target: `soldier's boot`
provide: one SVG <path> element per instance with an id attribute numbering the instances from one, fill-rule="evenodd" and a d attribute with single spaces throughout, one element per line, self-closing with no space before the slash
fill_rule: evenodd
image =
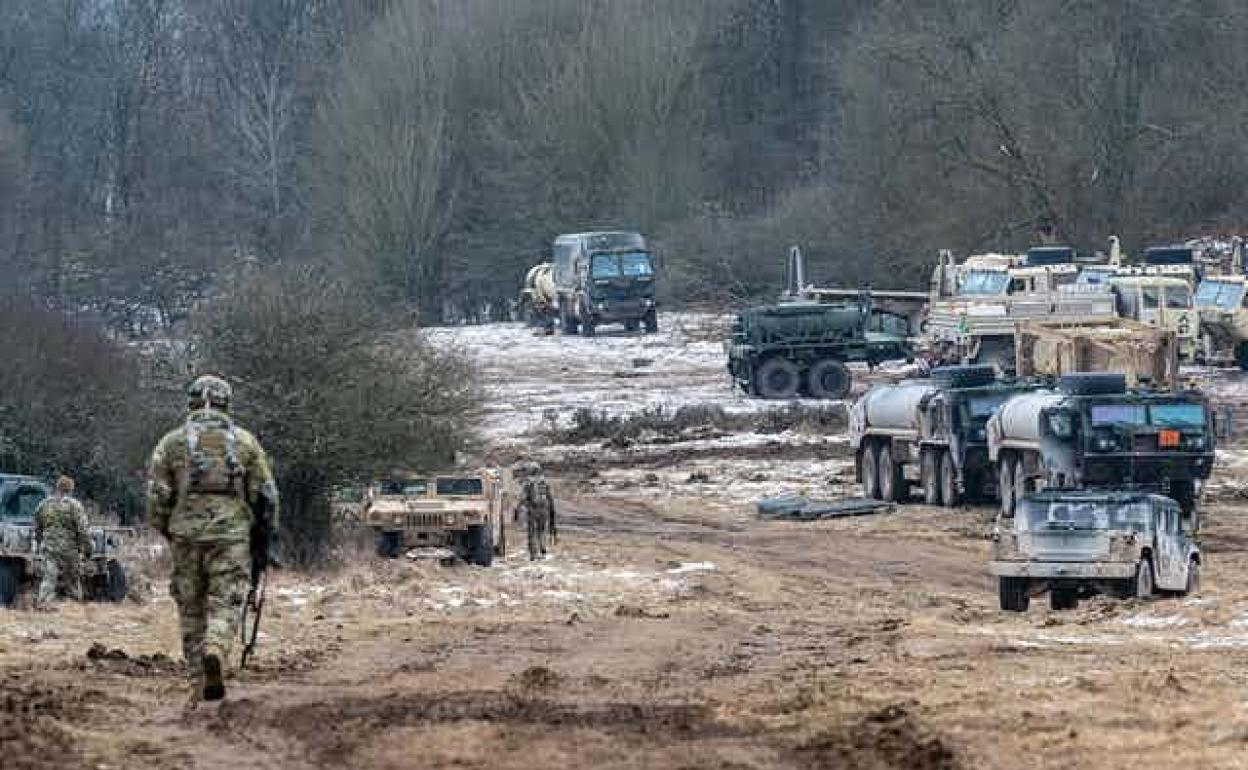
<path id="1" fill-rule="evenodd" d="M 225 698 L 225 692 L 223 657 L 219 648 L 214 645 L 207 645 L 202 660 L 203 679 L 202 696 L 205 701 L 216 701 Z"/>

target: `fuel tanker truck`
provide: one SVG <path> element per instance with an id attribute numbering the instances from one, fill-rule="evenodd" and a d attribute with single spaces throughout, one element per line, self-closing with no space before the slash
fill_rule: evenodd
<path id="1" fill-rule="evenodd" d="M 535 265 L 526 274 L 519 302 L 520 315 L 528 324 L 552 330 L 558 318 L 557 294 L 553 278 L 553 264 L 548 262 Z"/>
<path id="2" fill-rule="evenodd" d="M 908 499 L 910 483 L 919 483 L 925 503 L 955 507 L 965 499 L 992 496 L 996 479 L 989 462 L 985 428 L 989 417 L 1004 402 L 1039 386 L 998 380 L 992 365 L 941 367 L 933 370 L 929 377 L 876 386 L 863 395 L 850 410 L 850 439 L 856 453 L 858 479 L 867 497 L 898 502 Z"/>
<path id="3" fill-rule="evenodd" d="M 1002 514 L 1011 517 L 1020 501 L 1031 492 L 1043 488 L 1133 490 L 1160 492 L 1175 500 L 1185 514 L 1195 507 L 1196 482 L 1208 479 L 1214 462 L 1215 428 L 1207 398 L 1195 391 L 1173 392 L 1126 389 L 1125 377 L 1118 373 L 1083 373 L 1062 376 L 1056 388 L 1015 396 L 1000 406 L 987 422 L 988 457 L 996 467 Z"/>

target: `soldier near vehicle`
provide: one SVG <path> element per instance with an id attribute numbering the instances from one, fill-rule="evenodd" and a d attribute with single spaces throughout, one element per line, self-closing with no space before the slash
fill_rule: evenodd
<path id="1" fill-rule="evenodd" d="M 47 607 L 59 594 L 68 595 L 79 601 L 83 599 L 82 582 L 83 560 L 92 556 L 93 544 L 84 507 L 72 494 L 76 485 L 71 477 L 62 475 L 57 481 L 52 495 L 44 499 L 35 512 L 33 535 L 42 559 L 38 604 Z"/>
<path id="2" fill-rule="evenodd" d="M 552 544 L 557 541 L 556 511 L 552 493 L 539 464 L 530 461 L 517 464 L 515 474 L 521 486 L 521 490 L 513 518 L 518 521 L 523 515 L 526 525 L 529 555 L 532 561 L 544 557 L 547 553 L 547 540 Z"/>
<path id="3" fill-rule="evenodd" d="M 251 434 L 234 423 L 228 413 L 233 391 L 227 382 L 215 376 L 201 376 L 188 387 L 189 411 L 184 425 L 164 436 L 155 448 L 149 466 L 147 522 L 170 541 L 174 565 L 170 591 L 178 607 L 184 655 L 193 678 L 199 682 L 204 700 L 218 700 L 225 696 L 224 682 L 251 573 L 253 529 L 259 525 L 270 533 L 277 530 L 278 493 L 264 450 Z"/>

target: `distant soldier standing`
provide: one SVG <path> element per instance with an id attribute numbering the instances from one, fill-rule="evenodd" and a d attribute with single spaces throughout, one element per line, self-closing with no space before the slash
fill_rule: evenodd
<path id="1" fill-rule="evenodd" d="M 42 501 L 34 515 L 34 536 L 42 556 L 41 569 L 41 581 L 38 594 L 38 604 L 46 608 L 56 598 L 58 591 L 82 601 L 82 559 L 89 558 L 93 550 L 86 513 L 82 504 L 72 496 L 75 486 L 73 479 L 63 475 L 56 482 L 54 493 Z"/>
<path id="2" fill-rule="evenodd" d="M 548 535 L 553 545 L 557 538 L 557 530 L 555 520 L 555 506 L 549 486 L 542 473 L 540 465 L 532 461 L 521 463 L 517 468 L 516 474 L 520 476 L 521 491 L 515 514 L 516 519 L 523 515 L 526 521 L 529 551 L 531 560 L 536 560 L 546 555 Z"/>
<path id="3" fill-rule="evenodd" d="M 256 516 L 265 516 L 276 532 L 278 503 L 276 488 L 264 450 L 251 434 L 234 424 L 228 414 L 233 391 L 227 382 L 216 376 L 201 376 L 188 388 L 189 412 L 184 425 L 163 437 L 154 451 L 149 465 L 148 522 L 170 541 L 173 559 L 171 593 L 178 606 L 184 655 L 193 678 L 201 683 L 204 700 L 219 700 L 225 695 L 224 678 L 250 579 L 250 535 Z"/>

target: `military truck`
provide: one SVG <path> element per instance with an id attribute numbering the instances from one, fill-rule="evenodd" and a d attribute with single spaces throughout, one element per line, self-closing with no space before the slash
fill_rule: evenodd
<path id="1" fill-rule="evenodd" d="M 1116 316 L 1114 295 L 1104 283 L 1079 283 L 1080 265 L 1070 262 L 1054 262 L 1057 253 L 1073 260 L 1073 250 L 1034 249 L 1026 255 L 987 254 L 970 256 L 959 266 L 950 251 L 942 251 L 931 281 L 931 299 L 925 333 L 933 344 L 952 349 L 963 362 L 993 365 L 1003 372 L 1012 372 L 1015 363 L 1014 336 L 1016 323 L 1031 321 L 1081 322 L 1111 319 Z"/>
<path id="2" fill-rule="evenodd" d="M 1173 275 L 1117 275 L 1109 279 L 1109 285 L 1115 296 L 1117 313 L 1121 318 L 1173 332 L 1178 345 L 1177 353 L 1182 361 L 1194 361 L 1199 351 L 1201 332 L 1200 313 L 1192 303 L 1192 285 L 1185 279 Z"/>
<path id="3" fill-rule="evenodd" d="M 1200 283 L 1194 295 L 1194 305 L 1199 314 L 1202 332 L 1202 353 L 1205 361 L 1211 364 L 1235 365 L 1244 370 L 1248 370 L 1248 297 L 1246 293 L 1248 278 L 1242 275 L 1223 275 L 1207 278 Z"/>
<path id="4" fill-rule="evenodd" d="M 552 276 L 563 333 L 593 337 L 600 325 L 612 323 L 622 324 L 628 332 L 643 328 L 647 334 L 658 330 L 655 262 L 642 235 L 632 232 L 591 232 L 559 235 L 554 242 Z"/>
<path id="5" fill-rule="evenodd" d="M 1036 389 L 1034 385 L 1000 381 L 991 366 L 953 366 L 933 369 L 929 377 L 874 387 L 857 400 L 850 411 L 850 441 L 855 451 L 857 475 L 866 497 L 894 502 L 908 500 L 910 483 L 919 484 L 926 504 L 954 507 L 967 498 L 979 499 L 994 494 L 996 479 L 989 462 L 986 439 L 986 422 L 995 409 L 1014 395 Z"/>
<path id="6" fill-rule="evenodd" d="M 389 478 L 373 485 L 368 490 L 362 514 L 364 524 L 375 531 L 377 555 L 393 559 L 413 548 L 448 548 L 465 561 L 482 566 L 490 566 L 494 556 L 506 556 L 506 513 L 514 498 L 509 473 L 490 469 L 477 472 Z"/>
<path id="7" fill-rule="evenodd" d="M 853 377 L 845 364 L 850 361 L 872 364 L 911 357 L 909 345 L 910 324 L 904 316 L 876 308 L 870 293 L 861 293 L 853 297 L 830 302 L 794 301 L 750 309 L 735 317 L 727 347 L 729 372 L 735 384 L 750 395 L 772 399 L 790 399 L 801 395 L 824 399 L 840 399 L 849 394 Z"/>
<path id="8" fill-rule="evenodd" d="M 39 505 L 51 492 L 50 486 L 40 479 L 23 475 L 0 474 L 0 606 L 11 606 L 23 587 L 39 582 L 43 557 L 37 552 L 33 537 L 34 515 Z M 127 596 L 127 582 L 124 567 L 117 555 L 125 534 L 131 530 L 124 528 L 93 527 L 89 529 L 93 544 L 93 554 L 83 562 L 83 596 L 94 599 L 118 602 Z"/>
<path id="9" fill-rule="evenodd" d="M 1013 515 L 1017 502 L 1039 488 L 1132 489 L 1161 492 L 1176 500 L 1185 513 L 1194 510 L 1197 482 L 1209 478 L 1214 462 L 1215 434 L 1212 413 L 1206 398 L 1198 392 L 1128 391 L 1121 373 L 1084 373 L 1061 376 L 1057 388 L 1016 395 L 1001 405 L 987 422 L 988 455 L 997 470 L 1002 515 Z"/>
<path id="10" fill-rule="evenodd" d="M 1026 612 L 1031 597 L 1048 591 L 1052 610 L 1074 609 L 1081 598 L 1099 594 L 1123 598 L 1148 598 L 1163 590 L 1185 596 L 1199 589 L 1201 560 L 1196 513 L 1183 515 L 1178 504 L 1170 498 L 1142 492 L 1104 491 L 1047 491 L 1023 497 L 1013 518 L 999 517 L 993 535 L 993 549 L 990 573 L 998 578 L 999 604 L 1003 611 Z"/>

